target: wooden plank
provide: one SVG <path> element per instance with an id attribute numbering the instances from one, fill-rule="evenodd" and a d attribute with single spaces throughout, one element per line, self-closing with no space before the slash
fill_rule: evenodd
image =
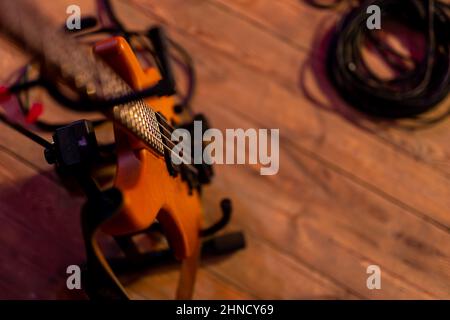
<path id="1" fill-rule="evenodd" d="M 329 167 L 398 205 L 406 208 L 418 216 L 448 231 L 449 221 L 450 196 L 449 179 L 436 169 L 401 152 L 396 148 L 334 114 L 324 111 L 306 98 L 302 92 L 289 89 L 298 77 L 297 71 L 307 59 L 307 53 L 296 50 L 245 21 L 239 20 L 208 2 L 186 1 L 165 1 L 164 4 L 134 0 L 135 5 L 141 10 L 133 21 L 135 26 L 145 19 L 138 16 L 144 14 L 168 27 L 171 35 L 185 46 L 195 57 L 199 78 L 199 82 L 203 84 L 199 89 L 196 102 L 197 110 L 209 112 L 208 108 L 225 108 L 256 120 L 264 127 L 281 128 L 281 136 L 290 141 L 295 147 L 313 155 Z M 278 68 L 290 69 L 288 82 L 276 78 Z M 121 6 L 121 12 L 126 12 L 128 6 Z"/>

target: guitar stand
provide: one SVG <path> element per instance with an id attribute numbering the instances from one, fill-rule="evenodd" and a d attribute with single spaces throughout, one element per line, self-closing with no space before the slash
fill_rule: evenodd
<path id="1" fill-rule="evenodd" d="M 53 137 L 54 143 L 51 148 L 45 150 L 45 155 L 48 162 L 57 164 L 59 168 L 76 179 L 87 196 L 87 200 L 81 211 L 81 223 L 86 255 L 86 262 L 82 277 L 83 286 L 89 298 L 95 300 L 129 300 L 128 295 L 113 270 L 123 273 L 134 272 L 152 267 L 172 264 L 176 261 L 170 249 L 144 253 L 140 253 L 132 237 L 139 234 L 159 231 L 158 224 L 154 224 L 147 229 L 141 232 L 114 238 L 126 257 L 107 260 L 104 256 L 96 239 L 102 225 L 121 210 L 123 203 L 122 193 L 115 187 L 102 192 L 90 174 L 90 165 L 98 159 L 98 151 L 96 138 L 91 122 L 82 119 L 59 129 L 55 133 Z M 230 220 L 232 209 L 231 200 L 225 199 L 221 201 L 222 217 L 218 222 L 200 232 L 201 237 L 208 238 L 202 243 L 200 255 L 203 258 L 219 256 L 237 251 L 245 247 L 245 240 L 241 231 L 218 236 L 212 236 L 227 225 Z M 183 279 L 178 286 L 182 297 L 189 297 L 194 279 Z M 179 288 L 184 285 L 189 289 Z"/>

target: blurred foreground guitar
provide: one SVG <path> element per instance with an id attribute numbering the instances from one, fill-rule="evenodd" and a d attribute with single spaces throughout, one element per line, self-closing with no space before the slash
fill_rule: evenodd
<path id="1" fill-rule="evenodd" d="M 177 168 L 172 165 L 169 159 L 172 151 L 169 143 L 172 126 L 181 122 L 174 110 L 174 100 L 172 96 L 163 96 L 144 100 L 139 100 L 102 109 L 103 113 L 114 122 L 115 139 L 117 147 L 117 169 L 113 185 L 122 192 L 124 205 L 120 212 L 103 226 L 102 230 L 113 236 L 125 235 L 144 230 L 156 221 L 160 223 L 176 257 L 182 261 L 182 268 L 177 298 L 190 298 L 192 294 L 200 243 L 199 237 L 202 215 L 202 210 L 199 191 L 189 183 L 185 175 L 196 178 L 196 168 L 187 164 Z M 29 1 L 0 1 L 0 22 L 1 30 L 27 51 L 40 59 L 43 75 L 53 83 L 61 83 L 68 87 L 93 105 L 98 101 L 113 99 L 156 84 L 162 78 L 156 68 L 143 69 L 125 39 L 118 37 L 109 38 L 95 45 L 94 50 L 85 47 L 63 32 L 35 6 Z"/>

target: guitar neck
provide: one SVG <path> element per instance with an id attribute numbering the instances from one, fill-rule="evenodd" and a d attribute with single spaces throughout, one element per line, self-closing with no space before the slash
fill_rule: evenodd
<path id="1" fill-rule="evenodd" d="M 47 17 L 40 12 L 32 1 L 20 0 L 9 1 L 4 0 L 0 2 L 0 30 L 8 35 L 24 49 L 40 58 L 46 76 L 56 79 L 60 79 L 84 97 L 93 102 L 101 100 L 115 98 L 132 93 L 132 88 L 107 65 L 85 47 L 66 34 Z M 154 111 L 141 99 L 130 103 L 115 106 L 110 110 L 104 111 L 105 115 L 113 120 L 142 141 L 159 154 L 164 154 L 164 147 L 157 117 Z"/>

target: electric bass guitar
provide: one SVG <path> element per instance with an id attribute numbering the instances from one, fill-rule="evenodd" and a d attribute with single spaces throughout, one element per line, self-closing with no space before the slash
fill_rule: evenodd
<path id="1" fill-rule="evenodd" d="M 182 121 L 174 110 L 174 97 L 169 95 L 136 100 L 100 109 L 114 124 L 114 130 L 117 153 L 117 168 L 113 185 L 123 193 L 123 206 L 119 213 L 102 226 L 102 230 L 111 235 L 118 236 L 129 234 L 144 230 L 156 221 L 160 223 L 176 257 L 182 261 L 182 273 L 177 298 L 191 298 L 200 244 L 199 234 L 202 223 L 202 208 L 199 190 L 192 181 L 196 179 L 198 172 L 194 166 L 187 164 L 176 166 L 171 162 L 172 148 L 170 137 L 173 128 Z M 118 37 L 109 38 L 98 43 L 93 48 L 86 48 L 65 33 L 31 3 L 20 1 L 0 1 L 0 24 L 2 31 L 12 38 L 28 52 L 38 57 L 41 63 L 41 73 L 53 83 L 59 83 L 72 89 L 90 105 L 129 95 L 136 91 L 157 85 L 162 78 L 157 68 L 151 67 L 143 71 L 137 58 L 124 38 Z"/>

